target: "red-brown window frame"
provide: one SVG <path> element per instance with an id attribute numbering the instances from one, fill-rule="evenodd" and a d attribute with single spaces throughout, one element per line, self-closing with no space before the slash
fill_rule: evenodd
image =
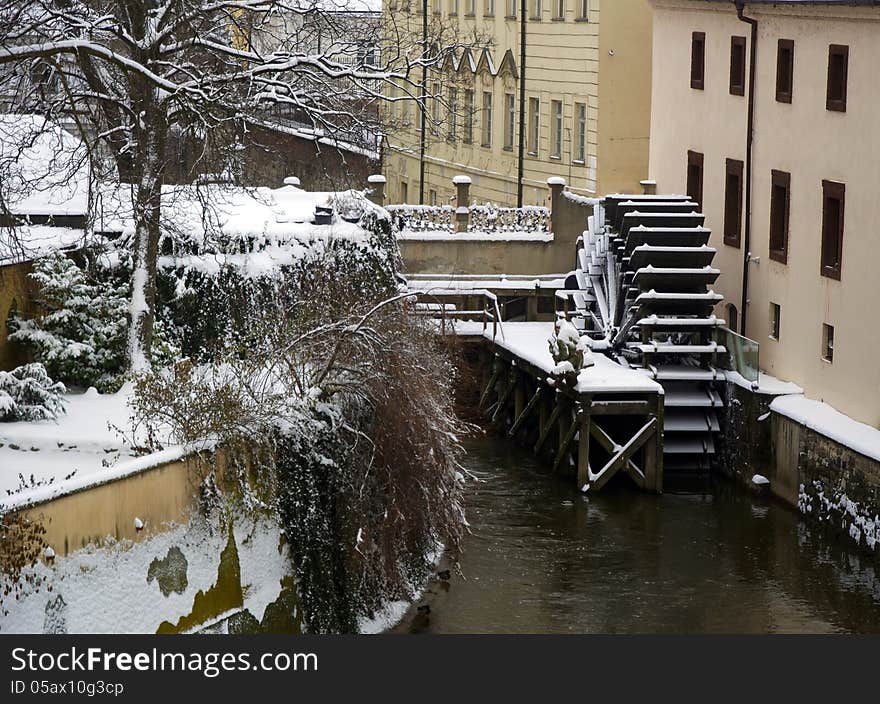
<path id="1" fill-rule="evenodd" d="M 848 72 L 848 57 L 849 47 L 845 45 L 830 44 L 829 46 L 826 103 L 826 109 L 830 111 L 846 112 L 847 96 Z M 841 89 L 839 97 L 832 97 L 832 59 L 836 56 L 843 56 L 843 72 Z"/>
<path id="2" fill-rule="evenodd" d="M 690 85 L 692 89 L 704 90 L 705 68 L 705 32 L 692 32 L 690 76 Z"/>
<path id="3" fill-rule="evenodd" d="M 771 181 L 769 217 L 770 221 L 769 227 L 768 246 L 770 259 L 787 265 L 787 257 L 789 241 L 790 209 L 791 190 L 790 185 L 790 173 L 776 170 L 771 170 Z M 781 248 L 773 246 L 773 228 L 776 221 L 775 214 L 773 193 L 777 186 L 785 187 L 785 195 L 782 217 L 782 230 L 781 234 L 782 242 Z"/>
<path id="4" fill-rule="evenodd" d="M 704 181 L 704 154 L 690 150 L 688 150 L 687 155 L 686 187 L 687 195 L 693 199 L 698 205 L 702 210 L 703 187 Z M 699 168 L 699 185 L 697 193 L 690 193 L 691 187 L 690 181 L 691 167 Z"/>
<path id="5" fill-rule="evenodd" d="M 743 161 L 727 158 L 725 164 L 724 210 L 723 225 L 723 244 L 739 248 L 741 245 L 743 193 L 743 179 L 744 165 Z M 729 177 L 735 175 L 738 179 L 739 187 L 735 195 L 736 201 L 731 205 L 731 195 L 729 191 Z"/>
<path id="6" fill-rule="evenodd" d="M 794 54 L 794 41 L 787 39 L 778 39 L 777 56 L 776 89 L 776 101 L 789 104 L 792 102 L 793 88 Z M 789 58 L 787 63 L 783 64 L 782 59 L 783 51 L 787 51 Z M 788 81 L 788 91 L 784 90 L 782 83 L 787 73 Z"/>
<path id="7" fill-rule="evenodd" d="M 840 281 L 841 277 L 845 214 L 845 183 L 822 180 L 823 193 L 822 206 L 820 265 L 820 275 Z M 827 203 L 830 198 L 840 200 L 840 206 L 836 225 L 837 231 L 836 261 L 832 264 L 827 261 L 826 256 L 826 238 L 829 234 L 830 222 L 828 222 Z"/>
<path id="8" fill-rule="evenodd" d="M 729 90 L 730 95 L 745 96 L 746 69 L 746 37 L 742 36 L 731 36 L 730 61 Z M 738 72 L 735 73 L 734 56 L 737 50 L 741 51 L 741 63 Z"/>

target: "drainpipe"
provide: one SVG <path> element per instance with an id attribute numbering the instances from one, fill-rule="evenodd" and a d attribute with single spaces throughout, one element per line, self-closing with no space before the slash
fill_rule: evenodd
<path id="1" fill-rule="evenodd" d="M 519 108 L 519 133 L 517 179 L 517 208 L 521 208 L 523 204 L 524 151 L 525 147 L 525 134 L 526 130 L 525 119 L 525 90 L 526 68 L 526 22 L 527 0 L 520 0 L 520 60 L 519 73 L 520 77 L 519 94 L 520 103 Z"/>
<path id="2" fill-rule="evenodd" d="M 422 69 L 421 84 L 422 106 L 420 120 L 421 126 L 420 151 L 419 205 L 424 205 L 425 167 L 426 135 L 426 118 L 427 104 L 425 98 L 427 90 L 426 76 L 427 68 L 423 61 Z M 423 52 L 427 53 L 428 21 L 428 0 L 422 0 L 422 32 Z"/>
<path id="3" fill-rule="evenodd" d="M 754 116 L 754 100 L 756 69 L 757 37 L 758 23 L 756 19 L 744 16 L 744 10 L 745 0 L 734 0 L 738 19 L 751 26 L 749 72 L 749 87 L 747 109 L 747 122 L 745 192 L 745 214 L 742 287 L 740 325 L 740 333 L 745 337 L 748 306 L 749 264 L 751 259 L 750 246 L 751 237 L 752 177 Z"/>

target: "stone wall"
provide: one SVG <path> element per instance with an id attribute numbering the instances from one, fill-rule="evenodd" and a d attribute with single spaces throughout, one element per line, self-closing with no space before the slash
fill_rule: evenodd
<path id="1" fill-rule="evenodd" d="M 719 421 L 723 430 L 718 443 L 716 459 L 718 470 L 727 477 L 748 485 L 755 474 L 766 475 L 771 462 L 771 428 L 769 420 L 769 405 L 773 399 L 772 395 L 756 393 L 732 382 L 727 382 L 725 389 L 725 406 L 719 414 Z"/>

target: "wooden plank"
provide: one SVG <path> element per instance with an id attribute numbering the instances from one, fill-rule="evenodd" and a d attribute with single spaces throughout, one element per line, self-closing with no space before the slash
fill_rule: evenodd
<path id="1" fill-rule="evenodd" d="M 557 402 L 554 406 L 550 416 L 541 432 L 541 433 L 533 451 L 536 456 L 539 453 L 562 411 L 562 404 Z"/>
<path id="2" fill-rule="evenodd" d="M 593 415 L 648 415 L 652 410 L 652 405 L 649 401 L 643 400 L 623 400 L 619 401 L 593 401 L 590 405 L 589 411 Z"/>
<path id="3" fill-rule="evenodd" d="M 538 403 L 544 391 L 544 387 L 539 384 L 534 394 L 519 414 L 515 419 L 508 433 L 508 437 L 513 437 Z"/>
<path id="4" fill-rule="evenodd" d="M 609 461 L 597 474 L 589 474 L 591 491 L 599 491 L 610 479 L 650 438 L 656 426 L 657 418 L 651 417 L 648 421 Z"/>
<path id="5" fill-rule="evenodd" d="M 557 471 L 567 455 L 567 452 L 577 430 L 580 422 L 579 414 L 576 415 L 562 439 L 553 466 L 553 472 Z"/>

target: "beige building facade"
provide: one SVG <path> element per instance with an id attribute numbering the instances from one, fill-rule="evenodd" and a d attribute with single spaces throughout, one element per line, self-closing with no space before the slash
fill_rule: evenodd
<path id="1" fill-rule="evenodd" d="M 383 157 L 389 203 L 420 203 L 428 205 L 449 203 L 453 194 L 452 177 L 463 173 L 471 176 L 473 201 L 516 207 L 520 161 L 519 134 L 524 131 L 522 162 L 524 205 L 546 205 L 548 177 L 564 177 L 573 192 L 589 196 L 602 192 L 635 190 L 647 175 L 651 68 L 651 18 L 647 0 L 531 0 L 527 1 L 525 71 L 521 64 L 521 9 L 519 0 L 430 0 L 428 21 L 432 34 L 457 39 L 464 48 L 454 53 L 439 70 L 428 72 L 426 92 L 442 99 L 428 102 L 424 163 L 425 183 L 421 188 L 421 137 L 419 111 L 412 101 L 397 100 L 388 109 L 389 132 Z M 386 34 L 390 26 L 413 37 L 422 36 L 421 4 L 405 4 L 405 0 L 385 0 Z M 525 89 L 521 121 L 520 81 Z"/>
<path id="2" fill-rule="evenodd" d="M 874 270 L 880 247 L 875 228 L 880 220 L 880 121 L 877 116 L 880 108 L 880 8 L 864 2 L 746 2 L 743 15 L 756 23 L 752 147 L 747 142 L 750 96 L 752 25 L 739 19 L 734 3 L 720 0 L 652 0 L 654 25 L 650 176 L 658 182 L 658 192 L 686 192 L 701 200 L 722 274 L 715 287 L 726 299 L 717 313 L 760 344 L 760 365 L 764 371 L 802 386 L 807 396 L 826 402 L 857 420 L 880 426 L 880 367 L 874 361 L 880 342 L 880 328 L 871 322 L 880 301 Z M 751 187 L 747 188 L 751 150 Z"/>

